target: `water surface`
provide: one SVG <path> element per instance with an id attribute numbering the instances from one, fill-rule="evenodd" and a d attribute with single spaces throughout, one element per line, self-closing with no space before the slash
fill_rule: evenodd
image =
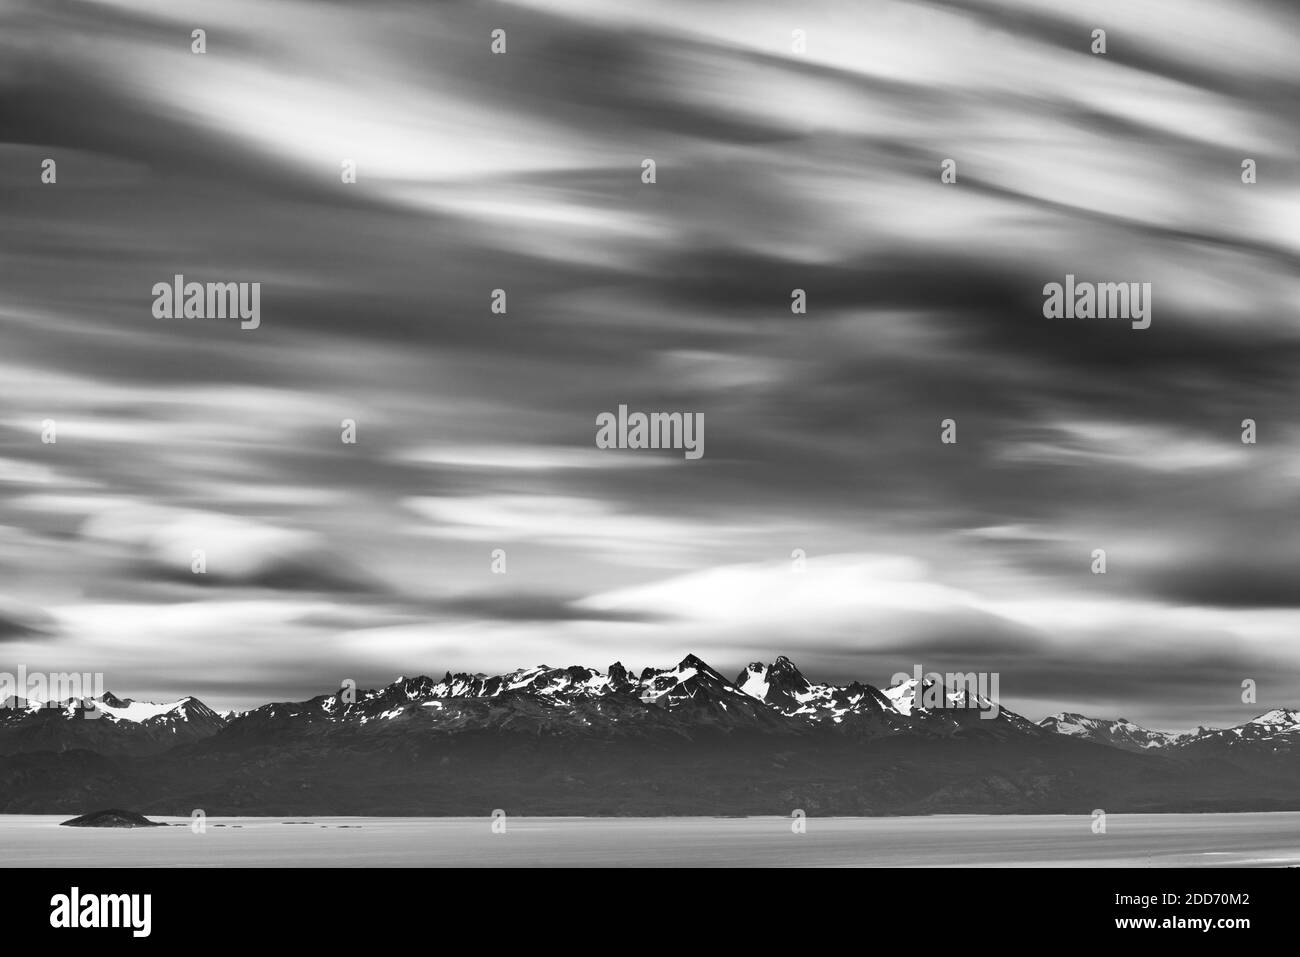
<path id="1" fill-rule="evenodd" d="M 1089 816 L 938 816 L 886 818 L 808 818 L 804 834 L 793 833 L 791 819 L 773 818 L 505 818 L 505 833 L 494 833 L 490 818 L 400 818 L 344 817 L 263 818 L 209 817 L 204 833 L 194 833 L 187 818 L 153 818 L 180 826 L 132 830 L 59 827 L 70 815 L 0 815 L 0 866 L 244 866 L 248 867 L 449 866 L 1054 866 L 1059 867 L 1300 866 L 1300 812 L 1231 814 L 1109 815 L 1105 834 L 1094 834 Z"/>

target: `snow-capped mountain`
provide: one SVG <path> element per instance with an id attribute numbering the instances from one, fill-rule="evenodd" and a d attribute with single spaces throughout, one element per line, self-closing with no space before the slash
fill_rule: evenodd
<path id="1" fill-rule="evenodd" d="M 249 712 L 232 722 L 230 735 L 266 737 L 296 721 L 298 734 L 313 728 L 373 727 L 380 722 L 414 723 L 431 731 L 507 727 L 553 734 L 642 735 L 665 731 L 687 736 L 715 729 L 793 734 L 823 730 L 867 738 L 911 733 L 931 736 L 966 735 L 1042 736 L 1044 731 L 1005 708 L 988 720 L 992 701 L 958 692 L 946 693 L 944 706 L 912 709 L 909 684 L 886 692 L 857 681 L 843 686 L 813 683 L 784 655 L 770 664 L 752 663 L 732 682 L 695 655 L 688 655 L 671 668 L 645 668 L 638 676 L 617 662 L 604 672 L 581 666 L 554 668 L 542 665 L 497 675 L 447 673 L 440 681 L 426 676 L 402 677 L 390 685 L 374 690 L 344 689 L 303 702 L 275 703 Z"/>
<path id="2" fill-rule="evenodd" d="M 1181 749 L 1191 753 L 1203 754 L 1219 750 L 1232 754 L 1242 752 L 1284 754 L 1300 754 L 1300 710 L 1280 708 L 1268 711 L 1238 726 L 1224 729 L 1203 728 L 1178 744 Z"/>
<path id="3" fill-rule="evenodd" d="M 724 698 L 737 692 L 724 677 L 694 655 L 689 655 L 674 667 L 665 669 L 645 669 L 639 678 L 633 677 L 621 663 L 616 662 L 604 673 L 585 667 L 552 668 L 542 665 L 497 676 L 455 674 L 448 673 L 441 681 L 433 682 L 426 678 L 397 680 L 408 700 L 431 698 L 493 697 L 509 693 L 528 693 L 560 701 L 602 697 L 611 694 L 632 694 L 646 703 L 665 706 L 701 697 Z"/>
<path id="4" fill-rule="evenodd" d="M 837 685 L 812 682 L 787 658 L 749 664 L 731 681 L 694 654 L 666 668 L 530 667 L 499 675 L 404 676 L 378 689 L 344 688 L 303 701 L 273 703 L 226 717 L 191 698 L 156 704 L 104 695 L 93 720 L 71 702 L 56 708 L 15 707 L 0 715 L 0 811 L 84 810 L 85 803 L 181 813 L 198 806 L 230 813 L 469 814 L 500 806 L 535 814 L 773 814 L 800 807 L 811 813 L 1085 813 L 1096 807 L 1138 810 L 1300 810 L 1300 713 L 1272 710 L 1236 728 L 1175 735 L 1073 714 L 1054 715 L 1038 726 L 973 690 L 909 678 L 883 690 L 861 682 Z"/>
<path id="5" fill-rule="evenodd" d="M 1198 732 L 1170 732 L 1149 730 L 1131 722 L 1126 717 L 1113 720 L 1088 717 L 1077 713 L 1063 712 L 1047 716 L 1039 722 L 1039 726 L 1050 732 L 1092 741 L 1134 751 L 1162 749 L 1176 745 L 1195 736 Z"/>
<path id="6" fill-rule="evenodd" d="M 497 675 L 465 674 L 401 677 L 379 689 L 341 689 L 306 701 L 270 703 L 253 710 L 218 714 L 194 696 L 168 702 L 137 701 L 107 693 L 90 709 L 75 700 L 48 706 L 12 699 L 0 711 L 0 754 L 77 749 L 104 754 L 147 754 L 216 737 L 233 742 L 390 728 L 406 733 L 451 733 L 467 731 L 527 731 L 536 735 L 690 740 L 714 732 L 778 735 L 836 734 L 864 740 L 954 736 L 1033 741 L 1045 736 L 1089 741 L 1134 753 L 1290 754 L 1300 743 L 1300 714 L 1279 708 L 1232 729 L 1199 728 L 1194 732 L 1150 731 L 1124 719 L 1111 720 L 1070 713 L 1051 715 L 1036 724 L 969 688 L 936 688 L 934 679 L 908 679 L 883 690 L 856 681 L 845 685 L 814 683 L 784 654 L 771 663 L 752 662 L 731 681 L 693 654 L 672 666 L 634 672 L 617 661 L 608 668 L 535 666 Z"/>
<path id="7" fill-rule="evenodd" d="M 72 699 L 44 703 L 13 698 L 0 708 L 0 754 L 48 750 L 61 751 L 83 749 L 101 753 L 148 754 L 204 738 L 219 732 L 229 722 L 197 698 L 187 696 L 173 702 L 157 703 L 121 698 L 107 692 L 100 697 L 83 700 Z"/>
<path id="8" fill-rule="evenodd" d="M 210 726 L 217 729 L 226 722 L 221 716 L 195 697 L 189 696 L 167 703 L 158 703 L 134 700 L 130 698 L 120 699 L 107 692 L 102 698 L 96 700 L 96 710 L 103 713 L 103 721 L 134 723 L 146 726 L 176 728 L 186 724 Z"/>
<path id="9" fill-rule="evenodd" d="M 1289 753 L 1300 744 L 1300 712 L 1277 708 L 1235 728 L 1172 732 L 1147 730 L 1125 719 L 1110 720 L 1069 713 L 1051 715 L 1036 724 L 969 688 L 936 688 L 933 678 L 909 678 L 882 690 L 861 682 L 838 685 L 811 682 L 787 656 L 769 663 L 752 662 L 732 681 L 693 654 L 671 667 L 633 672 L 617 661 L 604 671 L 582 666 L 558 668 L 540 665 L 499 675 L 447 673 L 441 678 L 403 676 L 380 689 L 343 689 L 301 702 L 280 702 L 241 712 L 216 712 L 192 696 L 160 704 L 103 694 L 92 711 L 72 699 L 50 707 L 13 698 L 0 707 L 0 753 L 82 748 L 103 753 L 148 753 L 226 733 L 237 739 L 391 725 L 436 733 L 507 728 L 537 733 L 617 736 L 690 735 L 710 731 L 798 734 L 821 730 L 867 738 L 920 736 L 1068 737 L 1135 752 L 1198 752 L 1227 749 L 1237 753 Z"/>
<path id="10" fill-rule="evenodd" d="M 888 727 L 900 727 L 887 719 L 895 713 L 891 703 L 881 692 L 870 686 L 855 682 L 843 687 L 810 682 L 788 657 L 780 656 L 772 663 L 752 662 L 737 678 L 735 684 L 740 690 L 788 716 L 801 716 L 810 720 L 840 723 L 852 716 L 868 716 L 877 718 Z"/>
<path id="11" fill-rule="evenodd" d="M 165 704 L 117 697 L 108 691 L 101 696 L 84 699 L 71 698 L 56 702 L 43 702 L 12 697 L 0 704 L 0 720 L 14 720 L 41 714 L 57 714 L 65 718 L 81 718 L 85 720 L 107 719 L 111 722 L 173 724 L 191 721 L 203 722 L 220 716 L 192 695 Z"/>
<path id="12" fill-rule="evenodd" d="M 434 732 L 494 728 L 529 729 L 540 734 L 639 735 L 663 731 L 688 734 L 692 729 L 747 728 L 775 730 L 783 723 L 780 715 L 743 692 L 695 655 L 688 655 L 674 667 L 662 669 L 647 668 L 637 677 L 617 661 L 605 672 L 580 666 L 553 668 L 543 665 L 494 676 L 448 672 L 440 681 L 427 676 L 401 677 L 391 685 L 371 690 L 345 689 L 302 702 L 277 703 L 254 709 L 232 722 L 230 733 L 237 737 L 269 735 L 296 723 L 298 733 L 311 728 L 372 727 L 384 723 L 418 726 Z"/>
<path id="13" fill-rule="evenodd" d="M 1048 716 L 1038 724 L 1053 733 L 1089 740 L 1133 751 L 1161 750 L 1203 754 L 1219 749 L 1234 751 L 1250 751 L 1256 754 L 1300 753 L 1300 711 L 1282 708 L 1271 710 L 1237 726 L 1223 729 L 1204 727 L 1184 732 L 1155 731 L 1143 728 L 1123 718 L 1112 720 L 1093 718 L 1074 713 L 1062 713 Z"/>
<path id="14" fill-rule="evenodd" d="M 838 685 L 811 682 L 787 656 L 767 664 L 753 661 L 731 681 L 695 655 L 688 655 L 672 667 L 633 672 L 617 661 L 604 671 L 584 666 L 554 667 L 539 665 L 498 675 L 447 673 L 441 678 L 401 676 L 391 684 L 377 689 L 344 689 L 301 702 L 279 702 L 226 717 L 189 698 L 163 706 L 107 698 L 102 708 L 109 720 L 169 724 L 188 719 L 210 727 L 230 724 L 233 734 L 266 736 L 295 722 L 308 727 L 372 727 L 385 722 L 414 723 L 435 732 L 483 728 L 529 728 L 538 733 L 647 734 L 668 729 L 687 734 L 702 728 L 796 733 L 821 728 L 874 736 L 978 734 L 1032 738 L 1046 734 L 1086 740 L 1130 751 L 1150 752 L 1185 746 L 1195 741 L 1241 741 L 1279 751 L 1298 741 L 1296 712 L 1279 709 L 1235 729 L 1182 732 L 1151 731 L 1123 719 L 1109 720 L 1062 712 L 1035 723 L 968 687 L 936 689 L 933 678 L 909 678 L 883 690 L 861 682 Z"/>

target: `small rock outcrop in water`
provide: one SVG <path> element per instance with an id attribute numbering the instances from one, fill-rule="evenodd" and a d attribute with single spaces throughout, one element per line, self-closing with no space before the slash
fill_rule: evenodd
<path id="1" fill-rule="evenodd" d="M 117 809 L 108 809 L 94 812 L 62 822 L 60 826 L 85 827 L 108 827 L 125 828 L 148 827 L 162 827 L 167 825 L 160 822 L 152 822 L 143 815 L 136 812 Z"/>

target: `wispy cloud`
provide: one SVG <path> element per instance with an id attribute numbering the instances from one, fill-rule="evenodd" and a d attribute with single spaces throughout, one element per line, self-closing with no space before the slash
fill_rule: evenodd
<path id="1" fill-rule="evenodd" d="M 1256 3 L 1226 19 L 1214 2 L 1103 3 L 1082 11 L 1029 0 L 784 4 L 542 0 L 486 6 L 171 0 L 61 4 L 16 0 L 0 29 L 5 353 L 0 359 L 0 555 L 19 613 L 0 608 L 5 651 L 46 667 L 119 673 L 121 693 L 212 693 L 218 706 L 310 693 L 345 676 L 629 659 L 650 665 L 691 650 L 728 665 L 785 652 L 826 677 L 878 679 L 908 655 L 1006 666 L 1033 705 L 1105 710 L 1128 695 L 1127 716 L 1175 726 L 1204 718 L 1204 698 L 1246 718 L 1234 688 L 1261 674 L 1261 701 L 1300 702 L 1300 654 L 1280 637 L 1300 624 L 1300 606 L 1285 574 L 1300 559 L 1296 440 L 1300 218 L 1295 144 L 1297 11 L 1283 2 Z M 619 405 L 702 412 L 710 440 L 703 460 L 594 448 L 595 415 Z M 1042 319 L 1041 288 L 1066 275 L 1153 283 L 1156 309 L 1151 329 Z M 153 318 L 150 289 L 175 276 L 263 283 L 262 327 Z M 957 419 L 957 445 L 937 441 L 944 418 Z M 1108 30 L 1107 56 L 1088 50 L 1095 27 Z M 507 30 L 508 53 L 490 53 L 493 28 Z M 57 184 L 39 181 L 43 159 L 58 160 Z M 810 559 L 803 579 L 788 569 L 796 548 Z M 791 315 L 793 289 L 806 290 L 808 314 Z M 943 159 L 957 161 L 958 183 L 939 182 Z M 1258 443 L 1241 444 L 1244 418 L 1258 422 Z M 191 572 L 193 549 L 207 552 L 207 577 Z M 1240 182 L 1245 157 L 1257 161 L 1258 183 Z M 193 29 L 207 30 L 207 53 L 191 53 Z M 508 292 L 507 314 L 490 311 L 494 289 Z M 1094 549 L 1107 551 L 1107 574 L 1091 573 Z M 657 161 L 655 184 L 641 182 L 643 159 Z"/>

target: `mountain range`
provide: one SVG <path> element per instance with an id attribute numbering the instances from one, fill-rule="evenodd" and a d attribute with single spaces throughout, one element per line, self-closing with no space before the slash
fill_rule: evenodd
<path id="1" fill-rule="evenodd" d="M 796 808 L 811 814 L 966 813 L 1300 809 L 1300 711 L 1275 708 L 1237 727 L 1176 733 L 1148 730 L 1129 722 L 1061 713 L 1035 723 L 972 692 L 910 679 L 883 690 L 857 681 L 843 686 L 810 682 L 788 658 L 750 664 L 732 681 L 692 654 L 673 667 L 633 673 L 618 662 L 606 669 L 533 667 L 495 676 L 479 674 L 403 677 L 378 690 L 344 688 L 303 701 L 270 703 L 246 712 L 217 713 L 192 696 L 159 705 L 105 694 L 90 707 L 72 700 L 45 707 L 11 698 L 0 711 L 0 812 L 82 812 L 100 806 L 127 806 L 158 814 L 348 814 L 486 814 L 498 806 L 523 814 L 788 814 Z"/>

